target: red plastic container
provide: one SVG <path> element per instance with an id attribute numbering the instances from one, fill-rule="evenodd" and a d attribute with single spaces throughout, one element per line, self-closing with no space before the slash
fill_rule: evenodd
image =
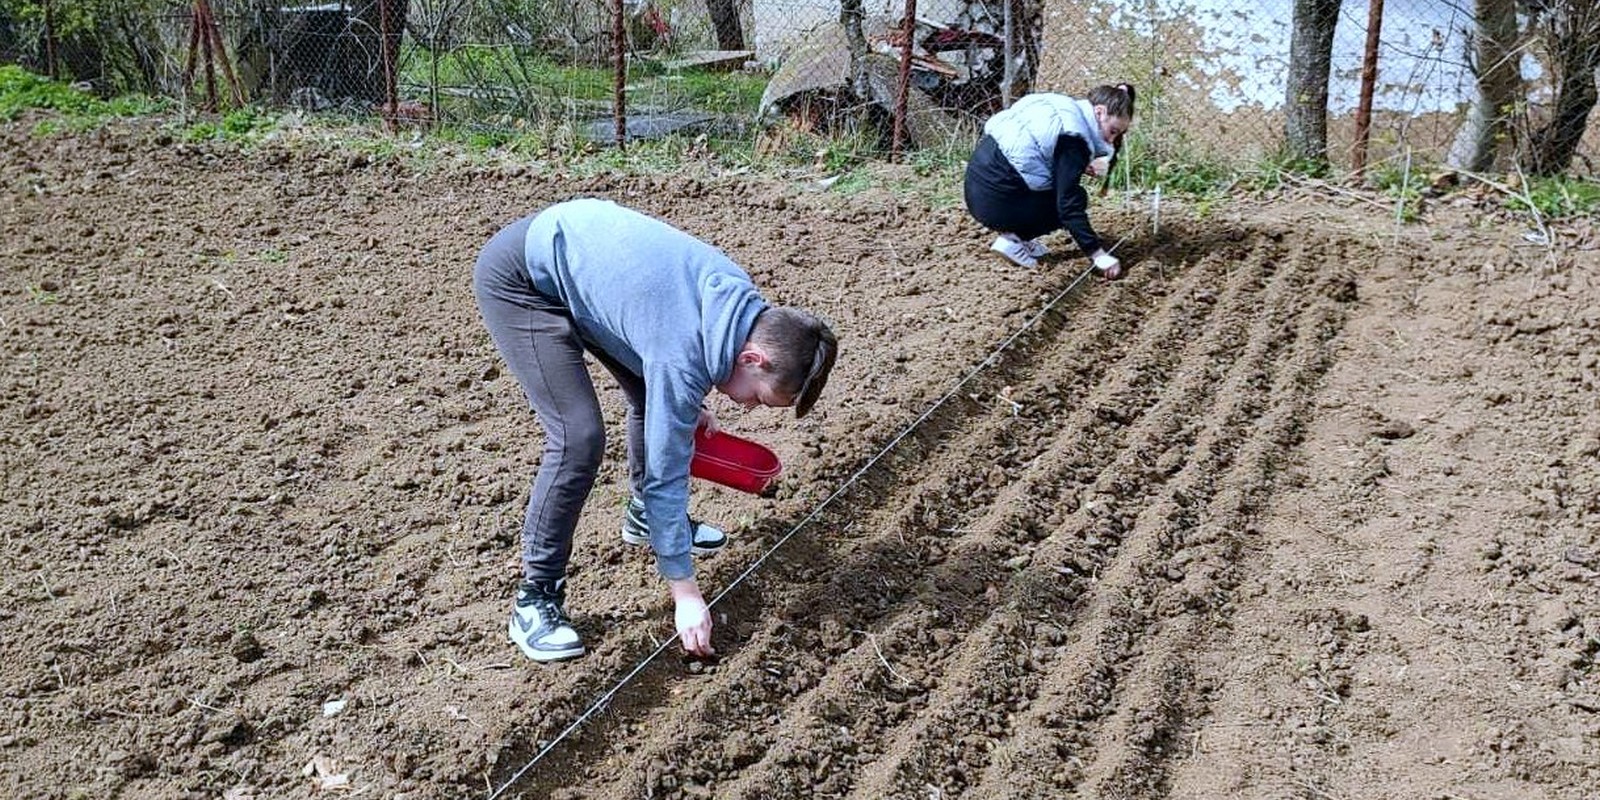
<path id="1" fill-rule="evenodd" d="M 690 469 L 691 476 L 754 494 L 764 495 L 774 489 L 776 480 L 782 469 L 781 462 L 773 452 L 759 443 L 720 431 L 709 435 L 702 428 L 695 433 L 695 449 Z"/>

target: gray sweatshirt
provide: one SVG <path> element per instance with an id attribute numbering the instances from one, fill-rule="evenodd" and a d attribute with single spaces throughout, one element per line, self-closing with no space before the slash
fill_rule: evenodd
<path id="1" fill-rule="evenodd" d="M 688 483 L 694 431 L 704 399 L 715 385 L 727 381 L 759 314 L 767 305 L 746 273 L 719 250 L 663 222 L 608 201 L 581 198 L 551 206 L 534 217 L 526 236 L 526 264 L 537 291 L 564 304 L 587 345 L 600 349 L 643 378 L 645 386 L 644 431 L 645 472 L 643 498 L 659 572 L 670 580 L 693 576 L 690 554 L 692 536 L 687 517 Z"/>

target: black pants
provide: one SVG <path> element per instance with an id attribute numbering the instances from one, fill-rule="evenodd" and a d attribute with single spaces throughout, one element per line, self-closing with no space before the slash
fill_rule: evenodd
<path id="1" fill-rule="evenodd" d="M 522 567 L 525 580 L 564 579 L 570 557 L 574 530 L 596 477 L 605 449 L 605 430 L 596 391 L 585 364 L 584 353 L 591 353 L 615 378 L 628 398 L 628 458 L 631 489 L 639 495 L 644 475 L 643 431 L 644 381 L 598 349 L 585 346 L 568 312 L 559 302 L 536 292 L 525 264 L 524 239 L 531 219 L 523 219 L 497 233 L 480 253 L 474 272 L 474 289 L 482 318 L 504 360 L 518 381 L 545 434 L 544 452 L 531 488 L 522 531 Z"/>
<path id="2" fill-rule="evenodd" d="M 1090 159 L 1087 144 L 1080 137 L 1064 135 L 1058 138 L 1052 164 L 1052 187 L 1044 190 L 1032 190 L 1001 151 L 993 138 L 985 134 L 979 141 L 966 169 L 963 188 L 966 205 L 974 219 L 991 230 L 1015 234 L 1024 239 L 1032 239 L 1062 228 L 1066 229 L 1086 255 L 1100 248 L 1100 243 L 1087 217 L 1087 194 L 1080 182 Z"/>

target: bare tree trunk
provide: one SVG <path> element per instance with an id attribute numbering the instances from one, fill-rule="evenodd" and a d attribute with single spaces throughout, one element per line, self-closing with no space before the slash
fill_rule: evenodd
<path id="1" fill-rule="evenodd" d="M 147 26 L 130 12 L 125 11 L 117 16 L 117 24 L 127 46 L 133 63 L 130 68 L 128 86 L 137 91 L 155 95 L 160 91 L 157 60 L 150 43 L 155 42 L 159 43 L 159 34 L 145 35 Z"/>
<path id="2" fill-rule="evenodd" d="M 1597 101 L 1596 70 L 1600 68 L 1600 11 L 1595 0 L 1559 0 L 1540 5 L 1556 82 L 1556 101 L 1550 122 L 1533 133 L 1530 142 L 1531 170 L 1535 175 L 1552 176 L 1565 172 L 1570 165 L 1587 126 L 1588 118 Z"/>
<path id="3" fill-rule="evenodd" d="M 723 50 L 744 50 L 744 38 L 736 0 L 707 0 L 707 5 L 716 34 L 719 48 Z"/>
<path id="4" fill-rule="evenodd" d="M 841 0 L 841 13 L 840 20 L 846 35 L 847 45 L 850 55 L 850 67 L 853 93 L 859 98 L 871 98 L 871 93 L 866 70 L 866 56 L 867 50 L 863 28 L 864 14 L 862 0 Z"/>
<path id="5" fill-rule="evenodd" d="M 1356 114 L 1356 130 L 1352 158 L 1352 171 L 1359 176 L 1365 169 L 1369 140 L 1373 94 L 1378 72 L 1378 52 L 1381 40 L 1384 0 L 1369 0 L 1368 25 L 1363 60 L 1358 108 Z"/>
<path id="6" fill-rule="evenodd" d="M 1449 155 L 1448 164 L 1474 173 L 1491 170 L 1512 134 L 1510 111 L 1516 103 L 1520 88 L 1519 52 L 1516 41 L 1518 34 L 1515 0 L 1476 0 L 1475 69 L 1479 95 L 1460 131 Z"/>
<path id="7" fill-rule="evenodd" d="M 1295 0 L 1293 15 L 1289 71 L 1286 92 L 1286 143 L 1291 157 L 1321 164 L 1327 164 L 1327 106 L 1333 39 L 1338 18 L 1339 0 Z"/>

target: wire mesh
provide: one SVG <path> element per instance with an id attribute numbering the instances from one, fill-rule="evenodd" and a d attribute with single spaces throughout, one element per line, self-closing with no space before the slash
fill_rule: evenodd
<path id="1" fill-rule="evenodd" d="M 905 0 L 329 0 L 0 0 L 0 59 L 111 91 L 140 91 L 229 106 L 234 85 L 245 102 L 384 117 L 395 123 L 450 126 L 497 139 L 526 136 L 555 145 L 677 136 L 780 147 L 815 136 L 850 139 L 866 152 L 888 153 L 902 79 L 908 83 L 902 124 L 909 147 L 965 147 L 984 118 L 1029 90 L 1080 94 L 1097 83 L 1129 81 L 1141 90 L 1134 137 L 1151 158 L 1237 164 L 1273 157 L 1283 146 L 1294 0 L 1103 0 L 1069 3 L 1034 0 L 920 0 L 908 25 Z M 1383 12 L 1371 130 L 1371 157 L 1444 161 L 1477 94 L 1473 63 L 1474 9 L 1450 0 L 1387 0 Z M 1352 150 L 1369 4 L 1352 0 L 1339 4 L 1328 90 L 1328 156 L 1345 165 Z M 1526 30 L 1520 48 L 1527 99 L 1519 112 L 1536 119 L 1553 99 L 1552 58 Z M 1592 175 L 1600 125 L 1593 124 L 1579 149 L 1577 172 Z M 209 17 L 218 35 L 195 33 Z"/>

